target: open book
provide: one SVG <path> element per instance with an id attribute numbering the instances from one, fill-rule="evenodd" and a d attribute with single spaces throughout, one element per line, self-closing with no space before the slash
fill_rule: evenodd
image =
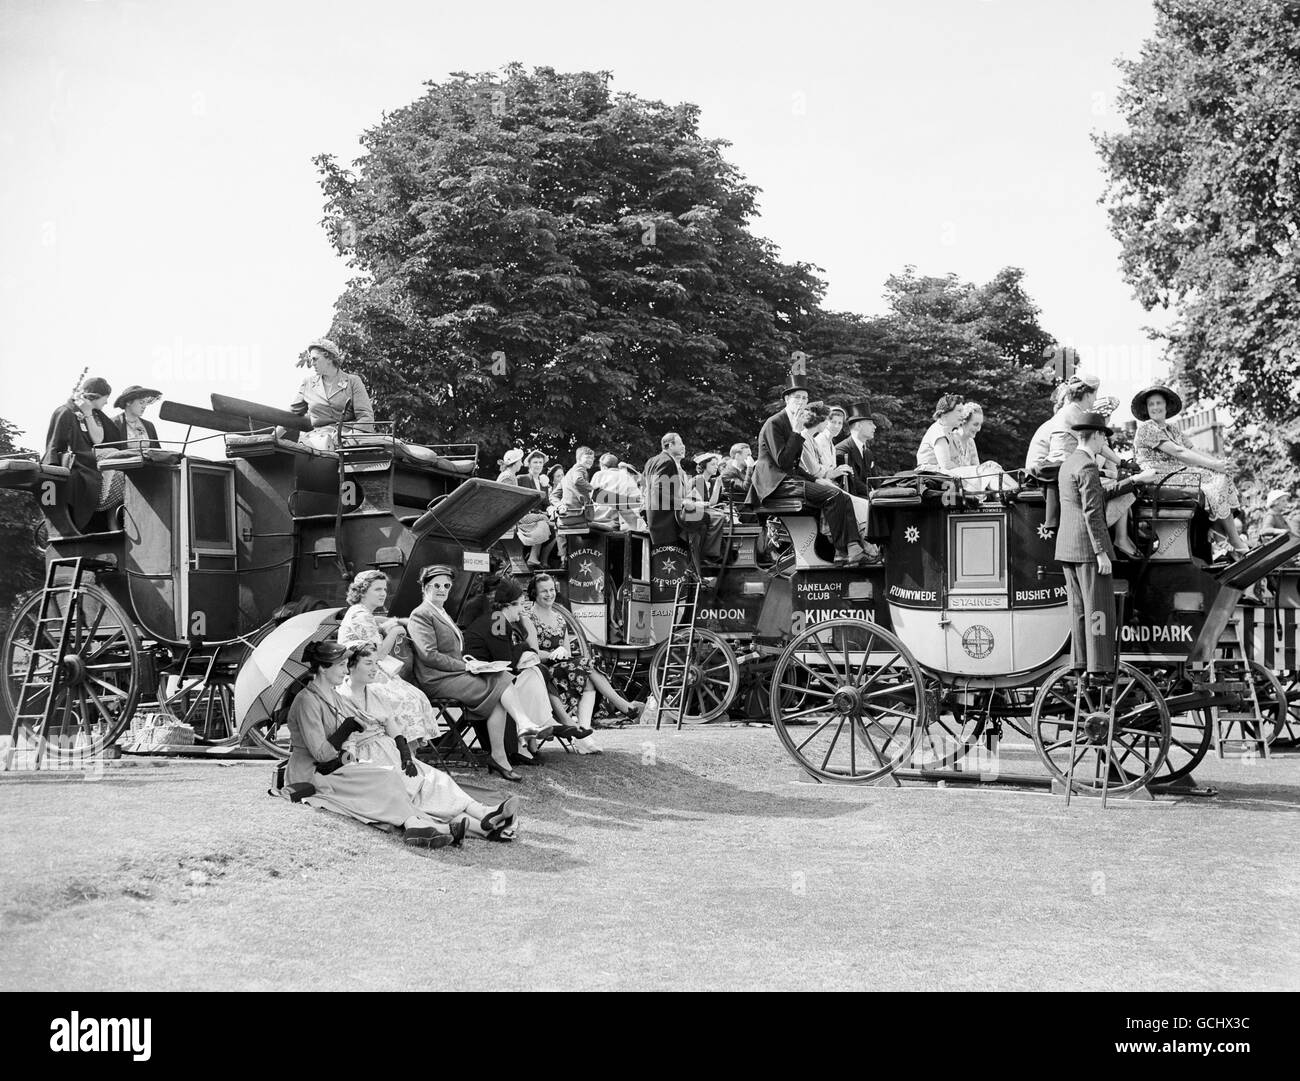
<path id="1" fill-rule="evenodd" d="M 505 672 L 509 670 L 509 663 L 505 661 L 482 661 L 465 655 L 464 659 L 468 672 L 475 675 Z"/>

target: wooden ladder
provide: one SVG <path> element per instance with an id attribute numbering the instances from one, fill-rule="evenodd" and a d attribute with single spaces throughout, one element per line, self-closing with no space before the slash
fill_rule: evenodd
<path id="1" fill-rule="evenodd" d="M 682 727 L 689 694 L 692 689 L 690 675 L 695 631 L 696 613 L 701 585 L 698 577 L 693 576 L 677 584 L 671 626 L 666 649 L 655 730 L 660 728 L 665 709 L 676 710 L 678 730 Z"/>
<path id="2" fill-rule="evenodd" d="M 1234 618 L 1229 621 L 1219 640 L 1219 652 L 1228 656 L 1211 656 L 1206 665 L 1207 680 L 1202 686 L 1213 696 L 1209 709 L 1217 756 L 1222 759 L 1228 746 L 1231 757 L 1252 758 L 1258 756 L 1267 759 L 1269 755 L 1266 719 L 1261 716 L 1258 695 L 1242 639 L 1241 620 Z M 1240 751 L 1231 754 L 1232 745 L 1240 745 Z M 1223 697 L 1234 700 L 1231 704 L 1222 702 Z M 1234 735 L 1234 728 L 1240 729 L 1240 735 Z"/>
<path id="3" fill-rule="evenodd" d="M 46 747 L 46 733 L 56 711 L 77 599 L 82 588 L 83 561 L 81 557 L 53 559 L 48 563 L 27 666 L 17 701 L 10 734 L 10 743 L 4 758 L 4 770 L 11 770 L 24 720 L 33 723 L 36 739 L 34 770 L 40 770 Z M 53 602 L 61 598 L 63 602 L 62 615 L 50 615 Z M 43 635 L 55 643 L 53 648 L 38 648 Z M 71 572 L 59 582 L 60 570 Z M 37 703 L 41 694 L 45 695 L 43 705 Z M 57 626 L 57 632 L 46 630 Z"/>

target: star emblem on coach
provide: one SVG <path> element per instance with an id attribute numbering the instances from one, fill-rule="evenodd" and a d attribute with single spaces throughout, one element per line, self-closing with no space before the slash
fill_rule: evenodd
<path id="1" fill-rule="evenodd" d="M 662 573 L 667 577 L 676 573 L 677 567 L 676 561 L 671 559 L 665 559 L 661 566 Z"/>
<path id="2" fill-rule="evenodd" d="M 585 560 L 579 563 L 579 569 L 583 576 L 595 578 L 595 564 L 590 560 Z"/>
<path id="3" fill-rule="evenodd" d="M 1055 530 L 1043 523 L 1037 527 L 1037 533 L 1039 538 L 1044 541 L 1052 539 L 1055 534 Z"/>
<path id="4" fill-rule="evenodd" d="M 919 528 L 915 526 L 907 526 L 904 532 L 904 538 L 909 543 L 916 543 L 919 539 L 920 535 Z"/>

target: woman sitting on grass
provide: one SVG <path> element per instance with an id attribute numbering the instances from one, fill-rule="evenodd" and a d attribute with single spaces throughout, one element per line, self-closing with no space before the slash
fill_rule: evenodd
<path id="1" fill-rule="evenodd" d="M 517 797 L 510 797 L 493 810 L 469 797 L 448 774 L 414 758 L 405 735 L 405 726 L 378 681 L 381 674 L 377 649 L 368 643 L 352 647 L 347 664 L 349 676 L 340 693 L 352 703 L 356 718 L 345 721 L 338 731 L 343 734 L 342 751 L 345 760 L 383 767 L 402 777 L 408 797 L 421 812 L 463 834 L 466 830 L 491 841 L 507 841 L 516 837 L 518 828 Z"/>
<path id="2" fill-rule="evenodd" d="M 385 824 L 403 828 L 405 844 L 436 848 L 459 843 L 466 828 L 462 825 L 454 830 L 424 813 L 411 802 L 402 774 L 387 767 L 343 758 L 342 744 L 359 725 L 355 720 L 356 708 L 336 692 L 346 675 L 347 649 L 332 641 L 308 644 L 305 655 L 312 679 L 296 696 L 288 712 L 291 747 L 283 792 L 290 798 L 371 824 Z"/>

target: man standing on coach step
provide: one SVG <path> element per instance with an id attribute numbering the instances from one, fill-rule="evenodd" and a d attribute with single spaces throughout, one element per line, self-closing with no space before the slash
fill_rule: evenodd
<path id="1" fill-rule="evenodd" d="M 1115 669 L 1116 612 L 1112 573 L 1114 552 L 1105 517 L 1106 494 L 1103 489 L 1096 459 L 1110 433 L 1104 417 L 1094 412 L 1084 412 L 1070 427 L 1078 436 L 1078 446 L 1065 460 L 1058 473 L 1060 521 L 1057 533 L 1055 555 L 1063 567 L 1072 616 L 1072 659 L 1075 670 L 1109 677 Z"/>
<path id="2" fill-rule="evenodd" d="M 803 375 L 792 374 L 784 390 L 785 408 L 765 421 L 760 434 L 757 462 L 752 475 L 749 499 L 750 504 L 760 504 L 784 486 L 790 489 L 789 499 L 799 499 L 823 513 L 835 551 L 835 563 L 857 565 L 866 561 L 866 554 L 859 537 L 855 516 L 849 496 L 832 481 L 816 479 L 801 467 L 808 390 Z"/>

